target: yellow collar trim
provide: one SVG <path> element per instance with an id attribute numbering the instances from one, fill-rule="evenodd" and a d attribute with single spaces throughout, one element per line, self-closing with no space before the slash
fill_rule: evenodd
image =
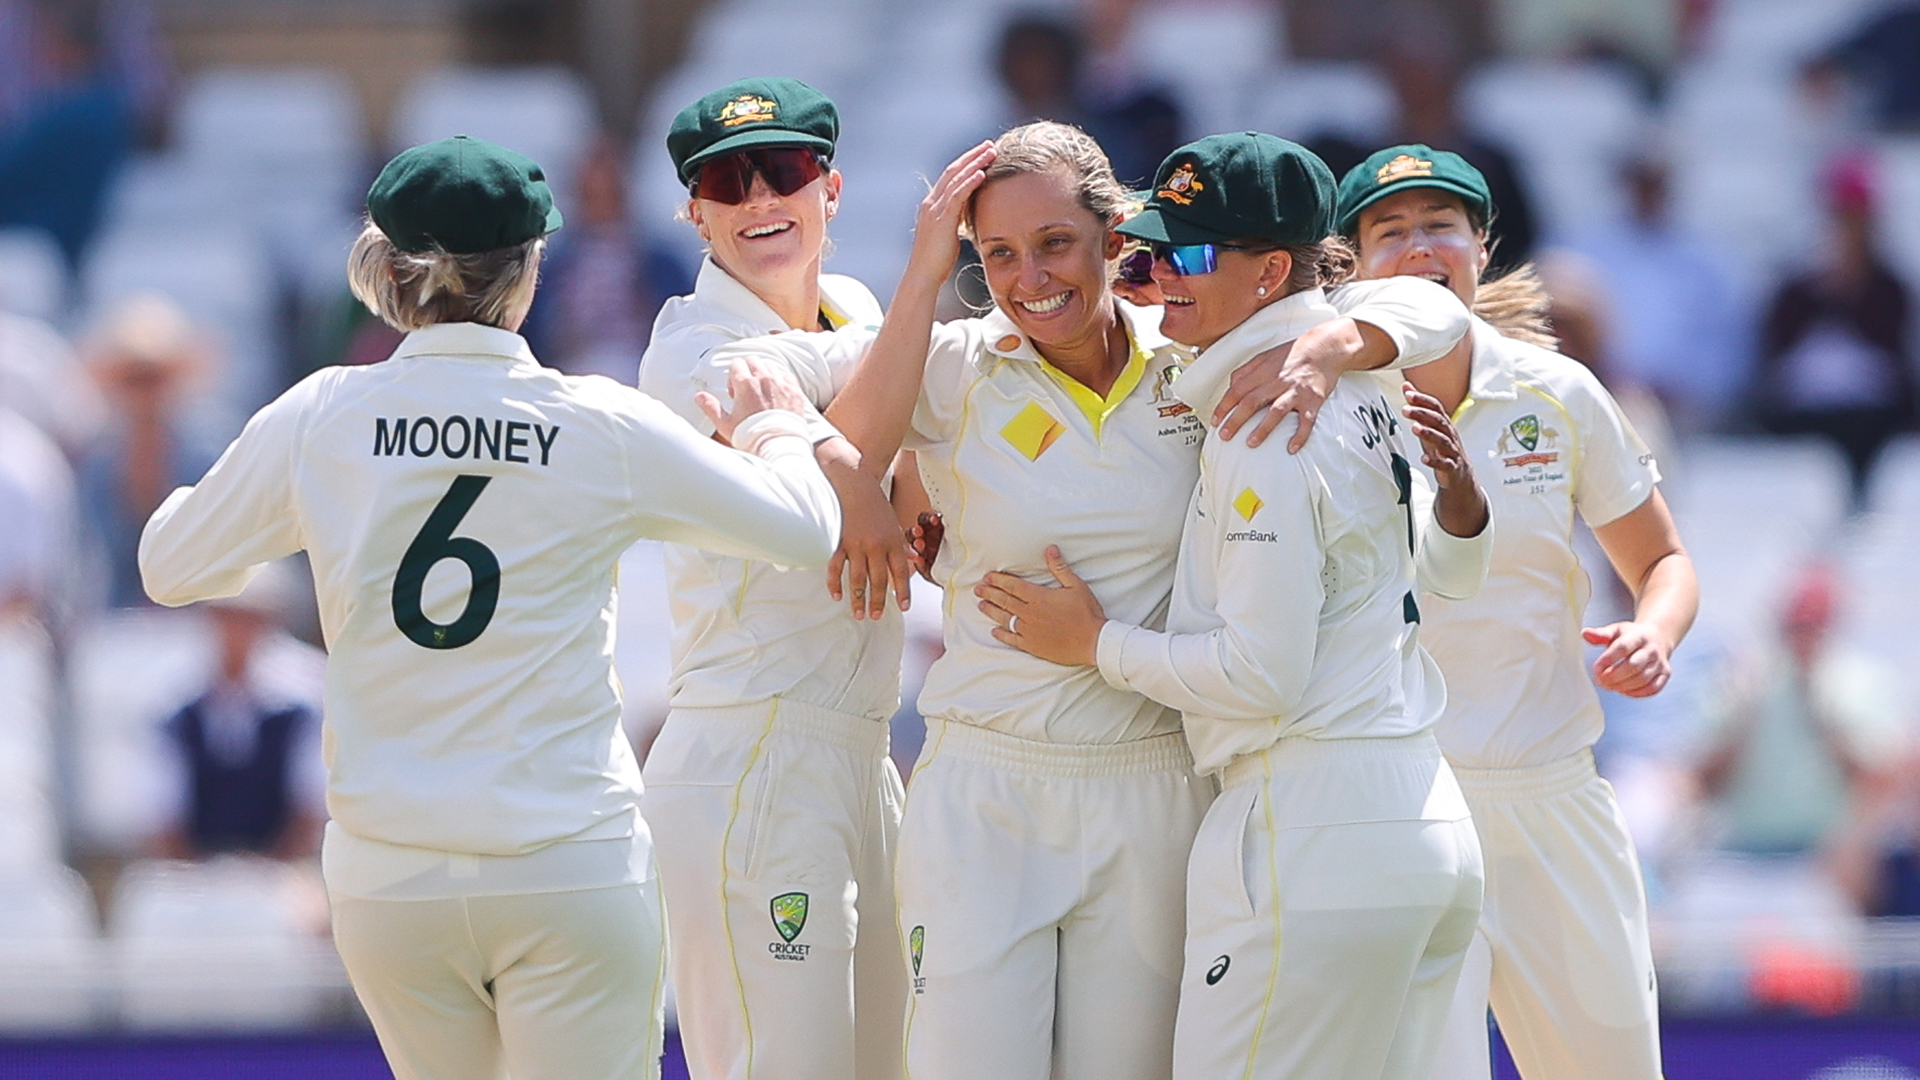
<path id="1" fill-rule="evenodd" d="M 1100 438 L 1104 422 L 1137 387 L 1144 376 L 1152 354 L 1136 342 L 1129 331 L 1130 355 L 1126 365 L 1106 396 L 1102 396 L 1045 360 L 1041 360 L 1042 370 L 1061 387 L 1091 423 L 1096 439 Z"/>

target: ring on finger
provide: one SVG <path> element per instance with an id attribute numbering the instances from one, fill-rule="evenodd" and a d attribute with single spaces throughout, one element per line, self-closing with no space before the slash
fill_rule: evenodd
<path id="1" fill-rule="evenodd" d="M 1017 625 L 1019 616 L 1017 614 L 1010 617 L 1007 627 L 1008 632 L 1012 634 L 1018 634 Z"/>

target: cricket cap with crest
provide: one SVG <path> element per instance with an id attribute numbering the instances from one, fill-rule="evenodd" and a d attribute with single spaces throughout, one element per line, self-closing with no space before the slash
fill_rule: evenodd
<path id="1" fill-rule="evenodd" d="M 682 184 L 691 184 L 701 165 L 714 157 L 760 147 L 798 146 L 812 149 L 831 161 L 839 132 L 839 116 L 833 101 L 812 86 L 788 77 L 742 79 L 710 92 L 682 110 L 673 121 L 667 139 L 668 150 Z"/>
<path id="2" fill-rule="evenodd" d="M 1144 209 L 1116 230 L 1134 238 L 1178 245 L 1260 239 L 1277 245 L 1311 244 L 1324 239 L 1331 230 L 1334 207 L 1334 185 L 1331 171 L 1319 157 L 1300 145 L 1269 134 L 1250 131 L 1209 136 L 1175 150 L 1159 167 Z"/>
<path id="3" fill-rule="evenodd" d="M 1368 206 L 1397 192 L 1415 188 L 1434 188 L 1456 195 L 1483 224 L 1491 217 L 1492 198 L 1484 175 L 1459 155 L 1448 151 L 1435 150 L 1423 144 L 1402 144 L 1379 150 L 1349 171 L 1340 183 L 1337 226 L 1342 235 L 1353 236 L 1358 232 L 1360 213 Z"/>

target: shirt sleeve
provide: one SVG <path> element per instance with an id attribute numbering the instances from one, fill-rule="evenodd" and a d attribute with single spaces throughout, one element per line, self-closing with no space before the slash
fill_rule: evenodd
<path id="1" fill-rule="evenodd" d="M 1577 435 L 1581 454 L 1575 479 L 1574 502 L 1589 527 L 1603 526 L 1638 508 L 1650 498 L 1661 478 L 1655 458 L 1609 392 L 1586 368 L 1575 365 L 1564 406 L 1582 429 Z"/>
<path id="2" fill-rule="evenodd" d="M 1446 531 L 1437 518 L 1437 492 L 1424 469 L 1416 468 L 1412 470 L 1411 498 L 1416 526 L 1415 565 L 1417 587 L 1421 590 L 1451 600 L 1465 600 L 1477 595 L 1490 571 L 1495 523 L 1491 513 L 1485 526 L 1474 537 L 1458 537 Z"/>
<path id="3" fill-rule="evenodd" d="M 1397 350 L 1397 356 L 1382 370 L 1399 370 L 1433 361 L 1450 353 L 1469 332 L 1470 312 L 1457 296 L 1440 284 L 1416 277 L 1400 276 L 1355 282 L 1330 290 L 1328 300 L 1342 315 L 1375 327 L 1390 337 Z"/>
<path id="4" fill-rule="evenodd" d="M 876 334 L 863 328 L 850 328 L 840 331 L 788 332 L 727 342 L 712 349 L 696 369 L 695 383 L 724 402 L 729 400 L 728 381 L 731 365 L 738 359 L 755 358 L 784 368 L 796 378 L 814 410 L 808 417 L 809 434 L 814 442 L 839 434 L 822 414 L 865 355 Z"/>
<path id="5" fill-rule="evenodd" d="M 839 542 L 840 514 L 838 499 L 817 464 L 801 418 L 775 409 L 748 417 L 734 432 L 735 449 L 720 445 L 684 425 L 661 404 L 635 393 L 616 414 L 624 428 L 636 536 L 689 544 L 720 554 L 767 561 L 790 568 L 823 564 Z"/>
<path id="6" fill-rule="evenodd" d="M 902 447 L 908 450 L 928 450 L 958 438 L 966 398 L 980 370 L 974 362 L 980 346 L 976 320 L 936 323 L 932 330 L 929 354 L 922 381 L 922 388 Z"/>
<path id="7" fill-rule="evenodd" d="M 1207 520 L 1206 532 L 1223 526 L 1223 537 L 1211 551 L 1184 547 L 1180 557 L 1216 559 L 1219 627 L 1196 635 L 1159 632 L 1110 621 L 1102 628 L 1097 647 L 1098 669 L 1113 686 L 1142 694 L 1174 709 L 1220 719 L 1257 720 L 1286 716 L 1297 710 L 1313 669 L 1320 617 L 1325 598 L 1320 572 L 1325 557 L 1310 468 L 1302 459 L 1285 452 L 1283 439 L 1275 437 L 1268 446 L 1219 455 L 1249 467 L 1216 469 L 1196 498 L 1196 516 Z M 1249 519 L 1238 509 L 1257 501 L 1259 506 Z"/>
<path id="8" fill-rule="evenodd" d="M 310 392 L 311 378 L 256 413 L 196 486 L 177 488 L 152 515 L 143 531 L 137 551 L 144 587 L 153 600 L 168 607 L 239 594 L 264 564 L 291 554 L 302 547 L 293 495 L 294 460 L 297 453 L 303 401 Z"/>

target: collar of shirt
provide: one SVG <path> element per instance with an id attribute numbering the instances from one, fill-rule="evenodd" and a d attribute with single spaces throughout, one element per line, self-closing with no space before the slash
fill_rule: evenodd
<path id="1" fill-rule="evenodd" d="M 704 258 L 696 278 L 694 296 L 725 314 L 748 323 L 761 333 L 778 333 L 793 329 L 758 295 L 708 257 Z M 820 309 L 831 329 L 838 329 L 852 321 L 849 304 L 836 297 L 843 279 L 838 275 L 821 274 L 818 281 Z"/>
<path id="2" fill-rule="evenodd" d="M 494 357 L 533 364 L 537 362 L 525 339 L 517 333 L 476 323 L 461 322 L 437 324 L 410 332 L 393 354 L 394 359 L 422 356 Z"/>
<path id="3" fill-rule="evenodd" d="M 1470 331 L 1473 341 L 1468 399 L 1478 401 L 1512 400 L 1517 396 L 1511 350 L 1505 346 L 1512 344 L 1498 330 L 1478 316 L 1472 316 Z"/>
<path id="4" fill-rule="evenodd" d="M 1106 419 L 1135 389 L 1143 377 L 1153 356 L 1164 349 L 1179 347 L 1159 331 L 1160 307 L 1139 307 L 1115 298 L 1116 310 L 1129 337 L 1130 351 L 1126 366 L 1104 398 L 1046 360 L 1005 313 L 996 306 L 980 319 L 986 350 L 992 356 L 1037 364 L 1074 402 L 1088 418 L 1098 437 Z"/>
<path id="5" fill-rule="evenodd" d="M 1340 317 L 1321 289 L 1315 288 L 1287 296 L 1259 310 L 1203 351 L 1174 384 L 1174 393 L 1212 428 L 1212 412 L 1227 389 L 1233 372 L 1262 351 L 1295 339 L 1314 326 Z"/>

